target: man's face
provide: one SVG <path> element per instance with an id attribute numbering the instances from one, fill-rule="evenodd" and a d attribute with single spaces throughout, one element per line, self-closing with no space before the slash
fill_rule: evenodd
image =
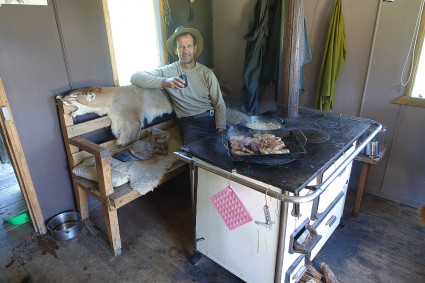
<path id="1" fill-rule="evenodd" d="M 188 35 L 181 36 L 176 39 L 176 47 L 174 47 L 175 54 L 178 56 L 180 63 L 185 64 L 189 64 L 193 61 L 194 57 L 195 52 L 196 54 L 197 47 L 198 46 L 194 45 L 193 38 L 190 34 L 186 34 Z"/>

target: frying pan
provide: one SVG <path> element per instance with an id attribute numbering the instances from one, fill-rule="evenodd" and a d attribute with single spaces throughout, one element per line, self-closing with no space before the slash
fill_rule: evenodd
<path id="1" fill-rule="evenodd" d="M 301 158 L 307 153 L 304 146 L 307 140 L 301 130 L 283 130 L 265 131 L 253 130 L 241 125 L 235 125 L 235 126 L 225 131 L 222 136 L 222 141 L 224 146 L 227 150 L 228 154 L 232 161 L 239 162 L 245 162 L 257 164 L 272 165 L 283 164 Z M 230 140 L 231 136 L 242 135 L 250 137 L 257 133 L 262 133 L 260 134 L 268 133 L 273 134 L 277 137 L 281 137 L 286 146 L 285 148 L 289 149 L 290 153 L 280 154 L 269 154 L 247 155 L 232 155 L 230 148 Z M 304 140 L 302 144 L 300 140 Z"/>
<path id="2" fill-rule="evenodd" d="M 248 128 L 250 127 L 246 126 L 250 123 L 257 122 L 267 123 L 271 123 L 275 124 L 279 126 L 279 128 L 273 130 L 281 130 L 283 129 L 285 125 L 285 121 L 281 118 L 277 116 L 267 112 L 268 113 L 265 113 L 260 116 L 251 116 L 241 121 L 240 124 L 241 125 Z M 265 130 L 260 130 L 256 129 L 256 131 L 263 131 Z"/>

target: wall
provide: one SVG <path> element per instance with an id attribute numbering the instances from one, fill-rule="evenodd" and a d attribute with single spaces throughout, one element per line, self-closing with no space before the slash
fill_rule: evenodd
<path id="1" fill-rule="evenodd" d="M 257 0 L 239 0 L 237 1 L 213 0 L 213 50 L 214 66 L 219 67 L 220 71 L 219 79 L 221 83 L 228 85 L 232 91 L 232 96 L 237 97 L 243 86 L 243 72 L 246 44 L 244 37 L 249 32 L 249 25 L 253 18 L 253 11 Z"/>
<path id="2" fill-rule="evenodd" d="M 380 139 L 388 144 L 387 154 L 378 165 L 372 166 L 366 188 L 366 192 L 415 207 L 422 205 L 425 201 L 425 192 L 423 188 L 425 181 L 423 170 L 425 162 L 420 153 L 425 143 L 425 131 L 421 129 L 420 121 L 424 121 L 425 109 L 422 108 L 392 104 L 391 101 L 402 95 L 400 80 L 421 0 L 397 0 L 391 3 L 382 3 L 378 0 L 343 0 L 343 9 L 346 35 L 347 55 L 345 64 L 337 83 L 337 93 L 333 112 L 369 118 L 380 122 L 386 126 L 388 132 L 379 135 Z M 237 96 L 243 84 L 243 61 L 246 44 L 243 37 L 248 30 L 256 0 L 246 0 L 234 1 L 214 0 L 213 7 L 214 64 L 222 70 L 221 82 L 233 86 Z M 314 108 L 317 84 L 328 29 L 335 5 L 335 0 L 304 0 L 305 14 L 308 35 L 314 61 L 305 66 L 306 90 L 300 97 L 300 106 Z M 351 189 L 356 187 L 359 172 L 357 163 L 350 184 Z M 261 100 L 263 111 L 276 104 L 268 98 Z M 374 49 L 371 50 L 375 26 L 376 21 L 376 36 Z M 378 19 L 378 8 L 380 8 L 380 15 Z"/>
<path id="3" fill-rule="evenodd" d="M 425 108 L 392 104 L 391 101 L 402 95 L 401 80 L 403 66 L 406 60 L 416 20 L 416 16 L 420 8 L 420 0 L 398 0 L 393 3 L 382 4 L 381 14 L 377 29 L 376 45 L 372 55 L 370 75 L 366 90 L 364 108 L 362 112 L 362 116 L 377 120 L 386 125 L 388 129 L 386 135 L 381 135 L 389 145 L 389 150 L 386 158 L 377 166 L 372 167 L 367 186 L 367 192 L 411 206 L 418 207 L 425 203 L 425 176 L 423 172 L 425 161 L 421 152 L 425 145 L 425 132 L 421 123 L 425 118 Z M 407 81 L 408 69 L 405 76 L 402 81 Z"/>
<path id="4" fill-rule="evenodd" d="M 68 92 L 72 89 L 97 85 L 111 86 L 113 82 L 105 31 L 101 1 L 72 0 L 74 1 L 58 0 L 57 5 L 59 18 L 63 33 L 63 40 L 69 66 L 68 75 L 64 59 L 52 4 L 47 6 L 5 5 L 0 6 L 0 73 L 15 121 L 29 169 L 44 218 L 47 219 L 63 211 L 75 209 L 67 159 L 62 139 L 55 100 L 55 96 Z"/>
<path id="5" fill-rule="evenodd" d="M 174 0 L 169 2 L 172 15 L 173 23 L 167 27 L 167 38 L 170 37 L 178 26 L 197 28 L 201 32 L 203 39 L 203 50 L 200 56 L 195 60 L 209 67 L 213 67 L 212 50 L 212 20 L 211 0 L 196 1 L 192 4 L 194 17 L 192 21 L 188 22 L 190 7 L 188 0 Z M 176 60 L 169 55 L 169 63 L 173 62 Z"/>

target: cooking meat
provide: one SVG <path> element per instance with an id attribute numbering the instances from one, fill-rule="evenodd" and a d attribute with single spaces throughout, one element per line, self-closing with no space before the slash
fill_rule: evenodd
<path id="1" fill-rule="evenodd" d="M 283 149 L 286 145 L 280 138 L 272 134 L 254 134 L 253 137 L 243 136 L 244 135 L 230 137 L 229 142 L 230 140 L 231 154 L 234 155 L 247 155 L 270 154 L 283 154 L 291 152 L 287 149 Z"/>
<path id="2" fill-rule="evenodd" d="M 253 134 L 253 137 L 256 138 L 264 140 L 267 139 L 271 138 L 275 138 L 275 135 L 271 134 Z"/>

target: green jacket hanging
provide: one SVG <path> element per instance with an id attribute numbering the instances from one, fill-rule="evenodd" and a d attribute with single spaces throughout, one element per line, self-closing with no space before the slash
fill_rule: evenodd
<path id="1" fill-rule="evenodd" d="M 342 9 L 342 0 L 337 0 L 333 16 L 330 24 L 320 73 L 316 101 L 316 108 L 323 111 L 329 111 L 329 108 L 333 108 L 336 94 L 336 85 L 338 77 L 344 65 L 346 57 L 346 49 L 345 30 Z"/>

